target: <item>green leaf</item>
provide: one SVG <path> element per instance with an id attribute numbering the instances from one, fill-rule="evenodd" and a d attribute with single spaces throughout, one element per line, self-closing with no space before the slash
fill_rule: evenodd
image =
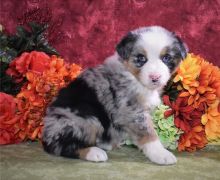
<path id="1" fill-rule="evenodd" d="M 16 33 L 18 37 L 20 37 L 24 38 L 29 36 L 30 35 L 28 31 L 24 29 L 25 28 L 21 26 L 17 26 L 16 30 L 17 28 L 17 33 Z"/>
<path id="2" fill-rule="evenodd" d="M 59 54 L 54 48 L 50 46 L 47 40 L 44 36 L 44 31 L 45 31 L 47 26 L 45 25 L 40 25 L 33 22 L 29 23 L 29 24 L 31 31 L 26 30 L 24 27 L 20 26 L 17 27 L 17 31 L 16 35 L 15 35 L 8 37 L 8 47 L 12 49 L 15 49 L 18 53 L 18 55 L 22 54 L 24 52 L 29 52 L 35 50 L 42 51 L 50 55 L 59 55 Z"/>
<path id="3" fill-rule="evenodd" d="M 46 28 L 43 27 L 45 26 L 42 26 L 34 22 L 29 22 L 29 26 L 30 26 L 32 31 L 34 34 L 43 32 Z"/>

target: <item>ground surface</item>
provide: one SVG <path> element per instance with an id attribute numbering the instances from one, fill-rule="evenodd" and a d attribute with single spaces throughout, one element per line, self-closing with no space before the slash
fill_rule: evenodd
<path id="1" fill-rule="evenodd" d="M 129 147 L 123 147 L 114 151 L 108 152 L 109 159 L 108 162 L 102 163 L 92 163 L 79 160 L 62 158 L 49 155 L 43 151 L 39 143 L 22 143 L 24 144 L 3 146 L 0 147 L 0 158 L 1 156 L 0 166 L 1 180 L 68 180 L 72 179 L 83 180 L 103 180 L 113 179 L 140 180 L 144 179 L 155 180 L 159 179 L 168 180 L 201 180 L 205 179 L 210 180 L 220 180 L 220 146 L 211 146 L 201 151 L 193 153 L 181 153 L 177 152 L 175 153 L 178 159 L 178 164 L 171 166 L 160 166 L 153 164 L 144 157 L 137 149 Z"/>

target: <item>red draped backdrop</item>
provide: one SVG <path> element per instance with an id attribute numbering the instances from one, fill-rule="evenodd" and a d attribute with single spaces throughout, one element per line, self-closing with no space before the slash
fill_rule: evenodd
<path id="1" fill-rule="evenodd" d="M 220 0 L 1 0 L 0 22 L 7 32 L 11 33 L 15 32 L 15 27 L 19 24 L 25 25 L 27 22 L 34 21 L 41 23 L 48 23 L 49 27 L 47 31 L 47 36 L 49 41 L 60 53 L 66 60 L 78 63 L 86 67 L 95 65 L 103 61 L 105 57 L 113 53 L 117 41 L 128 31 L 141 26 L 160 25 L 165 27 L 172 31 L 174 31 L 185 41 L 189 48 L 190 52 L 200 55 L 216 65 L 220 65 Z"/>

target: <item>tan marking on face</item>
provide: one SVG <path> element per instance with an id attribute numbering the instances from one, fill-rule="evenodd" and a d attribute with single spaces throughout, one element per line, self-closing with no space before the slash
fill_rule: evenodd
<path id="1" fill-rule="evenodd" d="M 123 62 L 124 65 L 128 70 L 129 71 L 138 79 L 139 79 L 139 74 L 141 70 L 141 68 L 136 67 L 136 66 L 133 61 L 135 56 L 139 55 L 137 54 L 143 54 L 147 59 L 147 53 L 141 46 L 138 46 L 134 47 L 131 57 L 128 58 L 128 60 Z"/>
<path id="2" fill-rule="evenodd" d="M 135 66 L 131 61 L 131 60 L 128 61 L 126 61 L 123 63 L 125 67 L 126 67 L 129 72 L 130 72 L 138 79 L 140 71 L 141 70 L 136 67 Z"/>
<path id="3" fill-rule="evenodd" d="M 171 57 L 175 54 L 177 53 L 174 51 L 179 51 L 176 49 L 171 49 L 171 48 L 167 46 L 168 47 L 163 48 L 160 54 L 160 58 L 164 57 L 166 54 L 170 54 L 171 56 Z M 175 55 L 172 59 L 172 61 L 175 65 L 175 67 L 172 71 L 171 74 L 174 74 L 178 68 L 179 65 L 181 61 L 181 58 L 175 58 Z"/>
<path id="4" fill-rule="evenodd" d="M 136 45 L 133 49 L 133 54 L 137 54 L 135 55 L 139 54 L 143 54 L 146 58 L 147 57 L 147 53 L 146 49 L 145 49 L 140 45 Z"/>
<path id="5" fill-rule="evenodd" d="M 160 53 L 160 57 L 162 57 L 168 53 L 169 49 L 168 47 L 164 47 L 161 51 Z"/>

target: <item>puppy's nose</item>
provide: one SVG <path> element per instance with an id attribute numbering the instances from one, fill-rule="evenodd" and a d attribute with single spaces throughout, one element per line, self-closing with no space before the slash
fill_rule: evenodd
<path id="1" fill-rule="evenodd" d="M 159 80 L 161 76 L 162 75 L 156 74 L 150 74 L 149 77 L 152 81 L 152 82 L 156 82 L 159 81 Z"/>

